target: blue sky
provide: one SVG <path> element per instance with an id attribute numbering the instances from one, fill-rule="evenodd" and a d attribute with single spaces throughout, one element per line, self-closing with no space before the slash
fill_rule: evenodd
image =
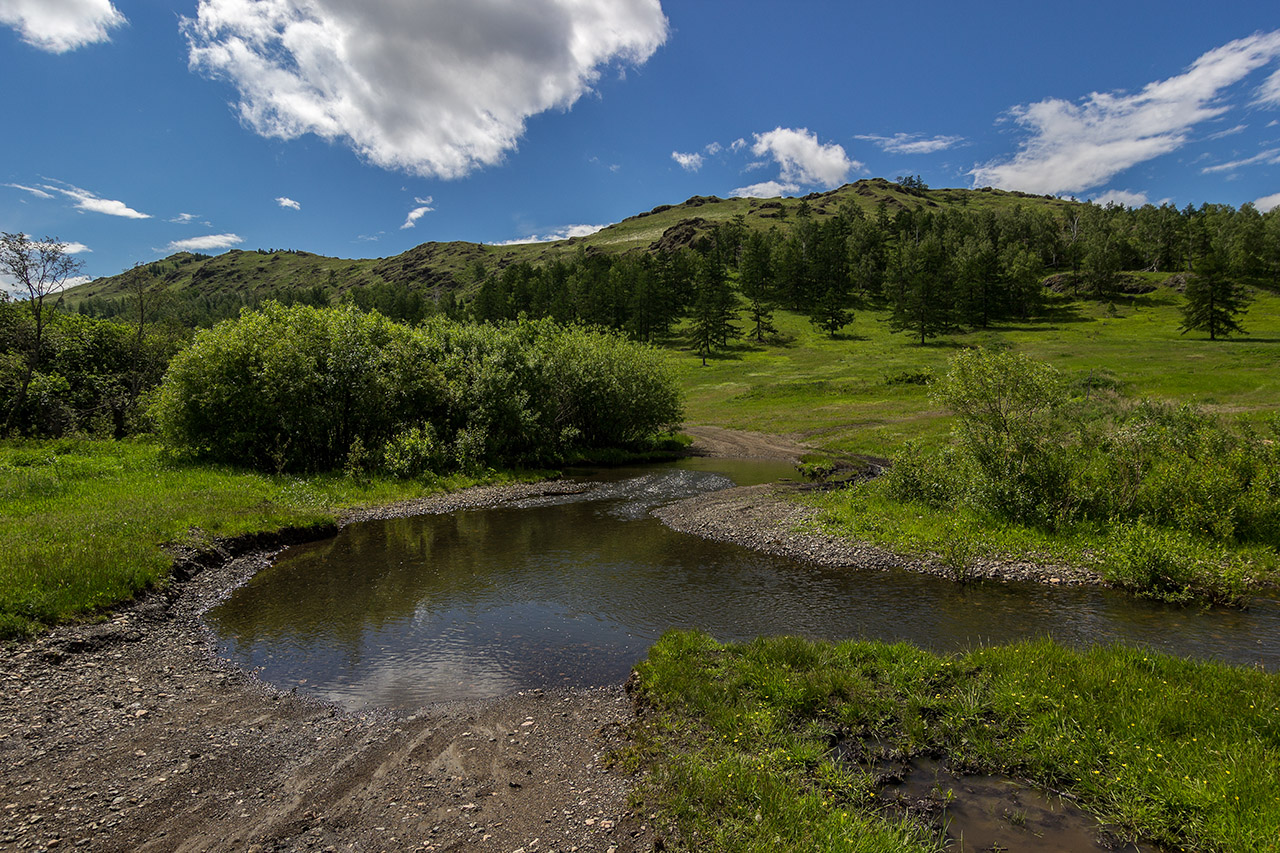
<path id="1" fill-rule="evenodd" d="M 1280 203 L 1280 7 L 1270 2 L 895 3 L 711 0 L 139 0 L 0 0 L 0 79 L 6 82 L 0 134 L 0 230 L 57 237 L 78 253 L 89 276 L 108 275 L 181 249 L 293 248 L 342 257 L 385 257 L 430 240 L 504 241 L 579 233 L 690 195 L 801 194 L 865 177 L 918 174 L 931 186 L 990 186 L 1129 203 Z"/>

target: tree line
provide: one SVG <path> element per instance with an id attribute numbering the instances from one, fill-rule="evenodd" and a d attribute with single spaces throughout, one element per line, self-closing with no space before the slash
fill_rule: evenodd
<path id="1" fill-rule="evenodd" d="M 691 345 L 704 356 L 740 334 L 761 342 L 773 334 L 772 313 L 781 308 L 808 316 L 815 326 L 834 336 L 852 321 L 855 311 L 868 306 L 889 310 L 891 327 L 921 340 L 1001 322 L 1034 318 L 1045 309 L 1044 275 L 1058 272 L 1057 288 L 1076 296 L 1112 302 L 1133 285 L 1123 271 L 1190 272 L 1185 328 L 1217 334 L 1239 329 L 1232 319 L 1243 307 L 1242 283 L 1280 284 L 1280 209 L 1262 215 L 1252 206 L 1203 205 L 1199 208 L 1074 205 L 1064 211 L 1016 204 L 1005 211 L 890 207 L 883 202 L 872 215 L 850 202 L 833 214 L 819 215 L 802 201 L 787 232 L 750 229 L 743 216 L 713 226 L 687 249 L 612 255 L 582 251 L 572 258 L 538 266 L 522 263 L 491 271 L 473 267 L 474 294 L 467 311 L 475 320 L 493 322 L 524 316 L 590 323 L 621 330 L 642 341 L 665 339 L 678 321 L 686 320 Z"/>

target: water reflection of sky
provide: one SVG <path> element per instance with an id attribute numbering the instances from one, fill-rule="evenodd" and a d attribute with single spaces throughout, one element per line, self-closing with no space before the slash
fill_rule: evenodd
<path id="1" fill-rule="evenodd" d="M 762 634 L 793 633 L 812 637 L 906 640 L 940 652 L 1047 635 L 1070 645 L 1122 642 L 1274 669 L 1280 662 L 1280 606 L 1264 601 L 1248 612 L 1201 611 L 1144 604 L 1105 590 L 997 584 L 962 586 L 912 573 L 825 569 L 672 532 L 647 514 L 654 505 L 726 486 L 725 478 L 711 469 L 718 460 L 697 460 L 694 465 L 607 474 L 599 487 L 585 494 L 527 501 L 520 505 L 352 525 L 330 540 L 292 548 L 207 617 L 226 656 L 282 687 L 299 687 L 350 707 L 381 706 L 408 708 L 435 701 L 492 696 L 527 687 L 619 683 L 652 642 L 669 628 L 700 627 L 722 640 L 743 640 Z M 729 474 L 739 483 L 785 476 L 785 465 L 751 469 L 740 462 Z"/>

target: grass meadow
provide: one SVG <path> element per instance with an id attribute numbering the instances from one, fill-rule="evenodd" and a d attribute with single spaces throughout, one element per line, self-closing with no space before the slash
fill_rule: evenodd
<path id="1" fill-rule="evenodd" d="M 891 456 L 908 438 L 929 444 L 945 440 L 951 425 L 947 413 L 929 400 L 925 381 L 946 371 L 948 359 L 962 346 L 1005 347 L 1048 363 L 1085 385 L 1112 386 L 1131 399 L 1147 397 L 1197 403 L 1216 411 L 1260 421 L 1280 410 L 1280 296 L 1260 291 L 1242 322 L 1249 335 L 1211 342 L 1201 333 L 1179 334 L 1181 294 L 1162 287 L 1150 294 L 1121 299 L 1113 306 L 1055 296 L 1046 319 L 949 336 L 920 345 L 907 334 L 890 332 L 887 311 L 857 311 L 853 322 L 833 340 L 801 316 L 779 311 L 774 318 L 784 343 L 759 345 L 743 341 L 708 360 L 705 369 L 691 352 L 678 353 L 688 421 L 773 433 L 791 433 L 828 452 Z"/>

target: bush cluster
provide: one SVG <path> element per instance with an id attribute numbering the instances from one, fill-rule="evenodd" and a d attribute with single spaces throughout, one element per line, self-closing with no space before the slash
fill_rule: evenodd
<path id="1" fill-rule="evenodd" d="M 180 345 L 179 339 L 163 330 L 145 329 L 112 320 L 98 320 L 44 308 L 42 338 L 36 348 L 35 324 L 29 303 L 13 303 L 0 295 L 0 434 L 34 437 L 58 437 L 80 433 L 119 438 L 143 427 L 144 400 L 148 391 L 158 383 L 170 354 Z"/>
<path id="2" fill-rule="evenodd" d="M 174 357 L 151 412 L 168 446 L 195 456 L 268 470 L 382 470 L 402 477 L 493 466 L 550 464 L 583 449 L 634 445 L 681 419 L 681 398 L 664 359 L 657 350 L 606 333 L 542 321 L 489 325 L 460 324 L 438 317 L 414 329 L 350 306 L 327 308 L 270 304 L 197 334 L 191 347 Z"/>
<path id="3" fill-rule="evenodd" d="M 896 460 L 883 485 L 890 496 L 943 508 L 966 506 L 1000 519 L 1051 530 L 1082 522 L 1110 526 L 1115 539 L 1104 569 L 1118 583 L 1173 599 L 1189 595 L 1210 564 L 1215 565 L 1226 596 L 1239 586 L 1241 572 L 1222 548 L 1275 547 L 1280 537 L 1280 421 L 1272 421 L 1269 439 L 1245 425 L 1234 427 L 1192 405 L 1073 396 L 1071 385 L 1053 368 L 1012 353 L 969 350 L 959 354 L 932 394 L 957 415 L 950 445 L 929 452 L 910 445 Z"/>

